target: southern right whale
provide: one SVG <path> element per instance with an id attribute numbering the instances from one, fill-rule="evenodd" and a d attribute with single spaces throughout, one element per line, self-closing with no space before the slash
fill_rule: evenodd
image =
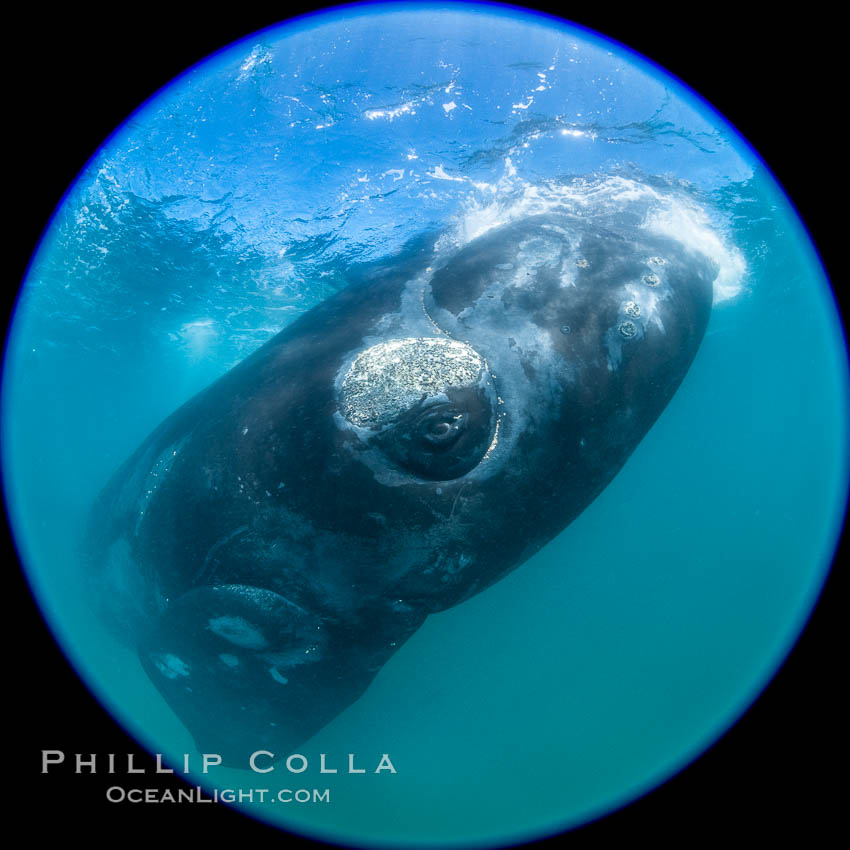
<path id="1" fill-rule="evenodd" d="M 434 254 L 433 244 L 358 272 L 359 279 L 304 315 L 162 422 L 118 470 L 100 495 L 92 512 L 91 573 L 109 615 L 136 648 L 145 670 L 202 749 L 244 766 L 250 753 L 263 747 L 282 757 L 359 697 L 382 665 L 431 613 L 458 604 L 513 570 L 569 524 L 609 483 L 673 396 L 695 356 L 709 318 L 717 266 L 707 255 L 631 221 L 603 221 L 551 210 L 496 227 L 456 250 Z"/>

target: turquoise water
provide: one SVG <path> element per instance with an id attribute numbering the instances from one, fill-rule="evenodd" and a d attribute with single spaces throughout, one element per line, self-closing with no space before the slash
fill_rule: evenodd
<path id="1" fill-rule="evenodd" d="M 729 128 L 681 88 L 621 49 L 545 19 L 470 9 L 371 13 L 309 21 L 252 37 L 195 69 L 136 114 L 93 159 L 58 213 L 26 280 L 7 347 L 3 403 L 5 487 L 16 539 L 41 606 L 70 658 L 94 692 L 141 742 L 157 753 L 193 753 L 190 739 L 128 651 L 99 628 L 79 590 L 76 550 L 92 499 L 111 473 L 162 418 L 292 320 L 344 284 L 348 264 L 387 255 L 425 227 L 439 226 L 459 241 L 499 216 L 518 214 L 539 202 L 624 205 L 653 191 L 679 226 L 696 226 L 699 243 L 720 261 L 723 276 L 707 337 L 682 387 L 616 479 L 576 522 L 526 564 L 488 591 L 430 620 L 384 667 L 366 695 L 300 750 L 316 765 L 318 753 L 358 753 L 368 768 L 389 751 L 398 774 L 320 776 L 312 769 L 297 786 L 331 788 L 332 805 L 252 808 L 252 812 L 309 834 L 364 843 L 494 842 L 533 836 L 585 820 L 631 798 L 687 762 L 731 723 L 764 686 L 805 622 L 832 553 L 847 489 L 847 370 L 845 346 L 827 282 L 801 225 L 766 171 Z M 282 770 L 260 779 L 221 770 L 211 776 L 219 787 L 291 787 Z"/>

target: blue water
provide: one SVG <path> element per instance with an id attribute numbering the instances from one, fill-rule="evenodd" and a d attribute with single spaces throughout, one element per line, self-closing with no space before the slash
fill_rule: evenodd
<path id="1" fill-rule="evenodd" d="M 387 256 L 425 228 L 437 227 L 458 245 L 494 223 L 540 208 L 642 209 L 717 261 L 721 270 L 709 331 L 684 384 L 613 483 L 570 527 L 512 575 L 464 604 L 432 617 L 388 663 L 362 698 L 299 750 L 316 766 L 319 754 L 357 753 L 368 769 L 389 752 L 399 773 L 293 777 L 281 769 L 262 777 L 221 770 L 205 778 L 220 787 L 329 787 L 332 804 L 249 807 L 257 816 L 315 836 L 363 844 L 490 844 L 540 835 L 589 819 L 643 792 L 694 757 L 736 719 L 775 671 L 807 618 L 832 556 L 847 491 L 847 353 L 829 286 L 801 223 L 761 162 L 722 120 L 674 81 L 622 48 L 551 20 L 492 7 L 366 8 L 311 18 L 253 36 L 196 67 L 138 111 L 95 156 L 61 205 L 25 280 L 5 353 L 2 424 L 6 498 L 18 545 L 40 605 L 75 668 L 114 715 L 153 753 L 195 753 L 191 739 L 145 676 L 134 655 L 101 629 L 80 592 L 79 540 L 94 496 L 119 464 L 165 416 L 305 311 L 345 285 L 351 263 Z"/>

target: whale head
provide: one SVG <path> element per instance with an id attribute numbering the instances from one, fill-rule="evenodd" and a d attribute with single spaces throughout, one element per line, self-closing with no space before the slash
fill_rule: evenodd
<path id="1" fill-rule="evenodd" d="M 359 696 L 383 664 L 429 615 L 476 594 L 525 561 L 569 524 L 610 482 L 673 396 L 695 356 L 709 319 L 717 267 L 707 256 L 631 222 L 600 222 L 549 212 L 498 227 L 454 250 L 419 252 L 381 264 L 301 318 L 166 420 L 118 471 L 94 510 L 100 535 L 99 575 L 114 610 L 120 610 L 146 671 L 204 751 L 220 753 L 237 765 L 259 747 L 281 755 L 311 736 Z"/>

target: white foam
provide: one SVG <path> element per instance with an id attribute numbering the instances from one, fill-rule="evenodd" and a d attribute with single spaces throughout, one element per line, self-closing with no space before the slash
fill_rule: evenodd
<path id="1" fill-rule="evenodd" d="M 416 101 L 409 101 L 392 108 L 366 110 L 365 117 L 369 120 L 385 119 L 391 121 L 403 115 L 410 114 L 415 114 Z"/>
<path id="2" fill-rule="evenodd" d="M 261 45 L 256 45 L 240 66 L 240 71 L 237 79 L 241 81 L 248 79 L 256 68 L 266 65 L 270 65 L 272 61 L 272 55 L 268 48 L 266 48 Z"/>
<path id="3" fill-rule="evenodd" d="M 504 173 L 496 184 L 471 184 L 473 188 L 448 230 L 436 243 L 437 252 L 459 248 L 492 229 L 525 217 L 552 212 L 562 212 L 588 220 L 620 214 L 632 214 L 649 232 L 673 239 L 690 251 L 701 254 L 716 263 L 719 271 L 714 283 L 714 304 L 726 301 L 741 293 L 747 273 L 747 265 L 743 256 L 723 232 L 722 228 L 697 201 L 680 190 L 659 188 L 632 178 L 616 175 L 591 179 L 577 179 L 568 183 L 545 182 L 532 184 L 519 180 L 510 158 L 506 158 Z M 428 176 L 457 181 L 469 179 L 449 175 L 440 166 Z"/>
<path id="4" fill-rule="evenodd" d="M 467 182 L 468 178 L 453 176 L 446 172 L 442 164 L 435 166 L 433 171 L 426 172 L 428 176 L 437 179 L 456 182 Z"/>
<path id="5" fill-rule="evenodd" d="M 731 299 L 740 293 L 747 269 L 746 262 L 738 249 L 727 244 L 712 226 L 705 211 L 691 204 L 678 202 L 653 211 L 647 215 L 644 225 L 648 230 L 677 240 L 693 251 L 701 253 L 717 263 L 719 271 L 714 283 L 714 304 Z"/>

